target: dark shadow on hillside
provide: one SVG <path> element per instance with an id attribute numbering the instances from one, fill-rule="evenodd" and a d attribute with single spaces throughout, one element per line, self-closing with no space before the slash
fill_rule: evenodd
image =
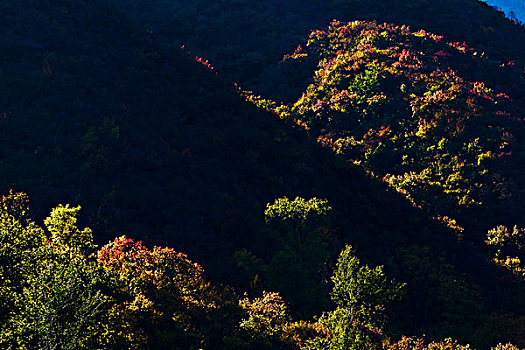
<path id="1" fill-rule="evenodd" d="M 145 27 L 158 34 L 162 41 L 179 46 L 183 44 L 194 52 L 211 60 L 227 79 L 239 82 L 246 88 L 277 100 L 291 101 L 302 91 L 311 75 L 309 70 L 304 76 L 294 75 L 293 79 L 286 78 L 290 73 L 286 67 L 278 64 L 284 55 L 293 51 L 297 45 L 303 42 L 311 30 L 325 27 L 333 18 L 341 21 L 372 20 L 410 26 L 414 30 L 424 29 L 445 36 L 445 40 L 453 42 L 464 42 L 493 58 L 504 61 L 513 60 L 523 67 L 525 55 L 521 47 L 525 39 L 525 28 L 514 23 L 483 2 L 475 0 L 447 0 L 441 1 L 423 0 L 413 1 L 391 0 L 372 1 L 364 0 L 332 0 L 326 1 L 304 0 L 273 0 L 267 1 L 231 0 L 218 3 L 206 0 L 182 0 L 175 3 L 168 1 L 135 1 L 134 16 Z"/>
<path id="2" fill-rule="evenodd" d="M 464 272 L 468 282 L 479 286 L 487 311 L 506 311 L 516 307 L 517 299 L 500 297 L 518 289 L 515 284 L 495 282 L 502 275 L 492 268 L 477 247 L 457 243 L 455 237 L 380 183 L 370 179 L 357 168 L 337 158 L 310 140 L 300 131 L 290 129 L 274 117 L 244 102 L 232 86 L 180 50 L 167 47 L 152 34 L 135 27 L 114 3 L 105 1 L 78 2 L 62 0 L 47 4 L 35 1 L 30 4 L 8 1 L 0 6 L 7 19 L 0 28 L 2 60 L 0 75 L 0 129 L 2 133 L 0 157 L 0 184 L 3 193 L 11 189 L 29 192 L 36 217 L 43 218 L 56 203 L 82 204 L 84 222 L 97 232 L 99 245 L 120 234 L 143 239 L 147 245 L 160 244 L 173 246 L 204 266 L 214 280 L 240 285 L 232 253 L 246 246 L 252 237 L 263 230 L 263 214 L 266 203 L 284 195 L 327 198 L 335 209 L 334 221 L 341 242 L 351 242 L 366 260 L 375 264 L 387 264 L 392 275 L 409 283 L 409 304 L 427 296 L 431 301 L 439 299 L 429 285 L 421 295 L 420 286 L 411 282 L 424 280 L 425 269 L 401 270 L 395 264 L 409 255 L 409 247 L 430 247 L 431 253 L 421 253 L 428 258 L 439 256 L 454 266 L 448 276 L 459 279 Z M 406 313 L 397 323 L 401 331 L 413 331 L 407 319 L 436 311 L 432 304 L 419 303 L 420 308 Z M 441 324 L 447 316 L 441 314 L 413 326 L 423 331 Z M 466 296 L 451 295 L 452 301 Z"/>

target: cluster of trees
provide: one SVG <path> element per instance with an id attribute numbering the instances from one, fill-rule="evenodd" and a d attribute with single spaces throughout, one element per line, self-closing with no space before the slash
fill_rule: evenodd
<path id="1" fill-rule="evenodd" d="M 93 234 L 89 228 L 79 229 L 76 223 L 80 207 L 59 206 L 54 209 L 41 227 L 28 217 L 27 197 L 20 193 L 12 193 L 2 198 L 1 221 L 1 288 L 2 324 L 0 332 L 0 342 L 4 348 L 23 349 L 42 349 L 141 348 L 146 344 L 156 347 L 176 339 L 177 348 L 186 348 L 195 343 L 195 323 L 221 322 L 213 312 L 219 299 L 218 293 L 204 280 L 202 267 L 188 260 L 186 256 L 168 248 L 156 248 L 149 250 L 139 242 L 122 236 L 99 249 L 93 243 Z"/>
<path id="2" fill-rule="evenodd" d="M 478 52 L 462 44 L 445 42 L 442 37 L 424 31 L 412 32 L 407 27 L 356 21 L 348 23 L 335 21 L 325 30 L 313 31 L 305 45 L 299 47 L 289 58 L 303 60 L 313 57 L 318 63 L 313 82 L 295 103 L 273 108 L 284 117 L 305 123 L 310 132 L 318 141 L 368 170 L 397 189 L 416 205 L 424 207 L 436 215 L 460 215 L 461 208 L 483 207 L 483 215 L 504 205 L 505 200 L 520 195 L 521 189 L 514 189 L 506 175 L 512 153 L 522 153 L 516 145 L 514 133 L 520 132 L 521 122 L 518 117 L 523 107 L 521 99 L 512 101 L 506 93 L 495 91 L 484 82 L 470 80 L 479 71 L 523 84 L 520 78 L 519 67 L 508 66 L 480 57 Z M 473 221 L 475 212 L 471 210 L 467 212 L 468 220 Z M 516 210 L 513 218 L 520 220 L 521 212 Z M 515 168 L 513 176 L 521 177 Z"/>
<path id="3" fill-rule="evenodd" d="M 521 182 L 523 167 L 518 163 L 522 153 L 521 139 L 523 128 L 520 114 L 524 107 L 521 95 L 524 85 L 521 66 L 486 57 L 484 53 L 458 42 L 448 42 L 442 37 L 422 30 L 414 32 L 407 27 L 360 21 L 345 23 L 334 21 L 327 29 L 313 31 L 306 43 L 302 44 L 291 54 L 285 56 L 285 60 L 301 63 L 314 61 L 318 63 L 312 82 L 295 103 L 281 104 L 243 91 L 246 100 L 304 130 L 319 143 L 364 169 L 369 174 L 387 183 L 401 193 L 415 206 L 422 209 L 454 232 L 459 240 L 466 239 L 482 247 L 487 229 L 501 222 L 522 223 L 523 213 L 521 205 L 523 194 Z M 491 247 L 494 262 L 522 278 L 522 231 L 516 227 L 512 232 L 502 225 L 488 233 L 486 243 Z M 453 290 L 466 292 L 458 300 L 475 300 L 477 292 L 461 282 L 457 284 L 447 277 L 442 277 L 454 284 Z M 467 302 L 455 308 L 475 310 L 476 306 Z M 487 332 L 487 327 L 482 331 L 473 327 L 470 332 Z M 511 322 L 520 328 L 519 317 Z M 412 259 L 406 250 L 403 259 Z M 466 321 L 468 312 L 459 312 Z M 449 307 L 453 302 L 449 299 L 443 306 Z M 420 248 L 415 248 L 416 256 L 421 254 Z M 437 294 L 448 294 L 443 290 Z"/>
<path id="4" fill-rule="evenodd" d="M 306 343 L 309 338 L 322 339 L 347 337 L 347 334 L 334 336 L 328 314 L 318 325 L 305 322 L 292 322 L 285 304 L 279 294 L 263 292 L 259 299 L 238 298 L 231 288 L 211 285 L 205 278 L 202 267 L 170 248 L 147 248 L 141 243 L 122 235 L 99 249 L 93 244 L 93 233 L 89 228 L 79 229 L 76 221 L 81 207 L 59 206 L 54 209 L 41 227 L 28 217 L 28 197 L 21 193 L 12 193 L 2 198 L 0 209 L 0 258 L 0 304 L 2 308 L 2 321 L 0 329 L 0 344 L 6 348 L 29 349 L 151 348 L 160 349 L 168 347 L 177 349 L 218 348 L 294 348 Z M 376 294 L 386 282 L 380 269 L 359 268 L 359 262 L 348 247 L 341 255 L 338 267 L 340 271 L 335 276 L 334 298 L 347 308 L 355 322 L 359 314 L 363 316 L 360 321 L 365 329 L 379 309 L 382 299 L 389 297 Z M 284 215 L 268 215 L 273 218 L 291 219 L 302 225 L 312 211 L 321 216 L 323 212 L 324 201 L 298 199 L 291 202 L 292 206 L 280 206 Z M 268 206 L 268 211 L 274 211 L 278 206 Z"/>
<path id="5" fill-rule="evenodd" d="M 0 93 L 0 190 L 28 191 L 33 201 L 29 214 L 26 197 L 12 193 L 2 201 L 1 279 L 2 347 L 11 348 L 257 348 L 321 348 L 462 349 L 460 343 L 486 348 L 507 340 L 525 346 L 523 326 L 522 230 L 501 227 L 523 226 L 523 130 L 519 116 L 523 106 L 522 53 L 514 43 L 522 43 L 523 29 L 476 1 L 461 1 L 475 15 L 465 18 L 457 1 L 379 2 L 358 1 L 270 0 L 177 1 L 57 0 L 52 2 L 3 0 L 0 4 Z M 336 16 L 342 18 L 373 18 L 433 29 L 446 37 L 395 25 L 379 25 L 373 22 L 334 23 L 327 29 L 315 33 L 282 62 L 282 55 L 293 50 L 311 28 L 321 28 Z M 113 236 L 120 231 L 153 245 L 173 246 L 197 260 L 206 270 L 170 248 L 150 248 L 133 239 Z M 243 93 L 241 88 L 251 88 L 285 104 Z M 58 202 L 82 204 L 83 216 L 78 207 L 58 206 L 48 218 L 48 209 Z M 448 21 L 427 23 L 428 12 Z M 402 334 L 420 336 L 425 333 L 429 339 L 401 338 Z M 467 38 L 477 49 L 458 43 Z M 320 147 L 317 139 L 340 153 Z M 407 202 L 391 186 L 408 196 Z"/>
<path id="6" fill-rule="evenodd" d="M 515 226 L 512 232 L 503 225 L 491 230 L 486 237 L 481 233 L 501 222 L 523 223 L 523 212 L 520 203 L 523 197 L 520 181 L 524 169 L 518 162 L 522 153 L 521 139 L 523 128 L 520 114 L 524 107 L 520 94 L 525 85 L 518 65 L 487 58 L 485 54 L 462 43 L 448 42 L 442 37 L 422 30 L 414 32 L 407 27 L 360 21 L 345 23 L 334 21 L 326 29 L 313 31 L 306 43 L 302 44 L 291 54 L 285 56 L 285 60 L 298 62 L 313 61 L 318 63 L 312 82 L 295 103 L 281 104 L 245 92 L 246 100 L 306 130 L 319 143 L 364 169 L 370 175 L 387 183 L 401 193 L 412 203 L 455 232 L 458 240 L 467 239 L 482 247 L 484 239 L 491 248 L 492 261 L 522 278 L 522 231 Z M 456 291 L 463 289 L 466 293 L 465 299 L 476 299 L 476 288 L 466 291 L 461 282 L 453 287 Z M 463 306 L 472 310 L 477 306 L 467 304 Z M 402 259 L 411 259 L 408 254 Z M 450 299 L 444 306 L 452 304 Z M 467 318 L 466 313 L 459 317 Z"/>
<path id="7" fill-rule="evenodd" d="M 405 338 L 393 343 L 384 331 L 387 320 L 387 308 L 391 302 L 402 297 L 405 285 L 388 279 L 382 266 L 370 267 L 358 260 L 352 247 L 347 245 L 340 253 L 331 279 L 332 285 L 331 298 L 335 305 L 335 310 L 325 312 L 314 322 L 292 320 L 286 303 L 278 293 L 264 291 L 256 298 L 240 298 L 231 287 L 211 284 L 205 277 L 203 268 L 171 248 L 147 248 L 141 243 L 122 235 L 100 248 L 93 244 L 93 233 L 89 228 L 79 229 L 76 223 L 80 208 L 58 205 L 40 227 L 28 215 L 28 198 L 24 193 L 11 193 L 2 197 L 0 204 L 0 303 L 2 314 L 0 341 L 1 347 L 17 349 L 91 349 L 95 348 L 116 349 L 194 349 L 205 348 L 226 349 L 230 348 L 245 349 L 400 349 L 470 349 L 451 340 L 427 344 L 421 339 Z M 289 232 L 283 232 L 306 242 L 317 225 L 310 219 L 324 217 L 328 208 L 326 201 L 313 198 L 307 201 L 299 197 L 292 201 L 282 198 L 267 207 L 267 218 L 281 223 Z M 513 345 L 500 345 L 493 349 L 517 349 Z M 296 251 L 290 254 L 303 258 L 307 252 Z M 296 279 L 293 273 L 283 270 L 283 275 Z"/>

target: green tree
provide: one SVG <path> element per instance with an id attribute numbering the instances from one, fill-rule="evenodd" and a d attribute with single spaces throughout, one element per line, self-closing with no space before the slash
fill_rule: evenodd
<path id="1" fill-rule="evenodd" d="M 105 315 L 115 299 L 109 275 L 84 248 L 92 247 L 93 238 L 89 229 L 77 230 L 75 223 L 79 208 L 57 207 L 45 221 L 51 234 L 51 239 L 47 236 L 44 230 L 26 217 L 27 209 L 27 197 L 22 194 L 11 194 L 3 198 L 0 210 L 0 297 L 3 318 L 0 327 L 0 345 L 4 348 L 29 349 L 87 349 L 99 347 L 109 348 L 125 346 L 115 335 L 112 324 L 107 322 Z"/>
<path id="2" fill-rule="evenodd" d="M 280 249 L 273 255 L 266 270 L 266 276 L 271 287 L 280 291 L 285 298 L 299 313 L 303 317 L 310 317 L 328 305 L 327 292 L 323 287 L 322 280 L 323 266 L 329 255 L 326 239 L 330 232 L 329 226 L 328 213 L 331 209 L 326 199 L 312 198 L 308 200 L 298 197 L 293 200 L 284 197 L 275 200 L 274 204 L 268 204 L 265 213 L 266 223 L 277 233 L 276 244 Z"/>
<path id="3" fill-rule="evenodd" d="M 286 197 L 275 199 L 274 204 L 268 204 L 265 213 L 265 219 L 267 223 L 282 227 L 281 230 L 287 232 L 287 238 L 295 241 L 295 243 L 303 243 L 307 238 L 308 233 L 314 229 L 313 224 L 321 218 L 324 218 L 331 209 L 326 199 L 313 198 L 306 200 L 300 197 L 296 197 L 292 202 Z"/>
<path id="4" fill-rule="evenodd" d="M 324 313 L 319 319 L 319 323 L 331 332 L 329 337 L 319 337 L 308 343 L 308 349 L 325 349 L 325 348 L 346 350 L 351 349 L 382 349 L 382 329 L 386 321 L 385 312 L 385 305 L 401 296 L 403 284 L 389 280 L 383 272 L 383 265 L 372 268 L 367 265 L 362 264 L 354 254 L 351 246 L 347 245 L 340 254 L 337 262 L 336 269 L 332 278 L 334 286 L 331 296 L 337 307 L 334 311 Z"/>
<path id="5" fill-rule="evenodd" d="M 51 214 L 44 222 L 48 230 L 51 234 L 51 241 L 57 246 L 61 246 L 67 249 L 71 249 L 77 251 L 77 252 L 88 251 L 94 248 L 92 230 L 89 228 L 84 228 L 83 230 L 79 230 L 76 225 L 78 215 L 81 208 L 80 206 L 74 207 L 59 205 L 52 210 Z"/>
<path id="6" fill-rule="evenodd" d="M 17 330 L 13 322 L 14 317 L 18 316 L 21 305 L 20 294 L 27 275 L 31 273 L 31 268 L 38 263 L 37 251 L 44 243 L 46 238 L 43 230 L 34 224 L 23 225 L 20 221 L 27 211 L 27 196 L 20 194 L 11 193 L 3 197 L 0 203 L 0 345 L 4 347 L 16 347 L 14 334 Z"/>

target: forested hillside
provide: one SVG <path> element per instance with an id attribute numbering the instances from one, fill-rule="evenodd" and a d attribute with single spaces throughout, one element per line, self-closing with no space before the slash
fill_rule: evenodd
<path id="1" fill-rule="evenodd" d="M 15 349 L 442 349 L 514 349 L 525 344 L 524 188 L 523 180 L 525 89 L 525 29 L 478 1 L 314 1 L 278 0 L 171 1 L 67 0 L 19 2 L 8 0 L 0 2 L 0 189 L 4 195 L 0 207 L 0 347 Z"/>
<path id="2" fill-rule="evenodd" d="M 275 108 L 282 116 L 301 120 L 318 140 L 355 163 L 359 164 L 404 194 L 416 205 L 424 207 L 431 212 L 461 217 L 461 221 L 470 229 L 479 229 L 487 225 L 510 221 L 521 226 L 524 214 L 520 205 L 523 201 L 521 186 L 523 168 L 520 160 L 523 153 L 521 142 L 522 136 L 525 86 L 521 67 L 481 57 L 480 53 L 464 44 L 445 42 L 442 37 L 423 31 L 413 32 L 404 27 L 356 21 L 347 24 L 335 21 L 325 30 L 314 30 L 305 44 L 297 49 L 288 59 L 305 60 L 312 56 L 319 62 L 313 82 L 295 103 Z"/>
<path id="3" fill-rule="evenodd" d="M 202 55 L 217 65 L 222 74 L 266 96 L 281 100 L 293 99 L 311 76 L 314 66 L 310 66 L 312 71 L 291 68 L 288 64 L 281 62 L 283 55 L 290 52 L 307 37 L 311 30 L 325 28 L 334 18 L 340 21 L 369 20 L 410 26 L 414 32 L 423 29 L 445 37 L 450 42 L 465 42 L 491 57 L 506 61 L 519 61 L 523 65 L 525 54 L 521 48 L 525 35 L 516 25 L 485 3 L 478 1 L 446 0 L 438 1 L 424 0 L 410 1 L 388 0 L 373 1 L 363 0 L 331 0 L 322 2 L 314 0 L 273 0 L 263 1 L 241 0 L 226 0 L 215 2 L 207 0 L 155 1 L 136 0 L 130 4 L 137 20 L 168 44 L 184 45 L 198 55 Z"/>

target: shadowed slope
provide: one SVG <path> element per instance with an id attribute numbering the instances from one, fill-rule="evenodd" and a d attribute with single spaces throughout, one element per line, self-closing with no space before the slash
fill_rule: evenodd
<path id="1" fill-rule="evenodd" d="M 198 64 L 182 50 L 167 47 L 152 34 L 133 25 L 117 3 L 105 1 L 84 2 L 60 0 L 51 3 L 6 1 L 0 5 L 7 19 L 1 23 L 0 119 L 0 184 L 4 192 L 11 188 L 28 192 L 33 199 L 36 216 L 41 218 L 57 202 L 83 205 L 87 224 L 102 234 L 94 239 L 104 243 L 117 232 L 176 247 L 203 264 L 212 277 L 245 287 L 250 283 L 239 274 L 231 255 L 242 248 L 256 249 L 261 258 L 268 259 L 279 247 L 265 236 L 263 216 L 265 204 L 283 195 L 327 198 L 334 209 L 334 225 L 341 240 L 333 242 L 333 254 L 348 240 L 371 262 L 389 264 L 389 269 L 399 280 L 410 282 L 407 305 L 418 305 L 396 321 L 397 329 L 438 334 L 456 330 L 452 335 L 467 337 L 469 330 L 493 308 L 489 305 L 503 288 L 516 289 L 512 283 L 490 287 L 500 274 L 492 269 L 481 276 L 469 266 L 487 266 L 484 257 L 474 246 L 466 266 L 461 266 L 463 248 L 449 231 L 428 219 L 385 185 L 369 179 L 362 171 L 313 144 L 299 130 L 291 130 L 273 115 L 246 103 L 233 86 L 225 83 L 206 66 Z M 487 302 L 480 318 L 464 318 L 472 312 L 468 305 L 479 303 L 470 282 L 481 284 L 480 292 Z M 524 304 L 512 299 L 506 299 L 497 304 L 501 311 Z M 460 272 L 469 272 L 466 283 Z M 470 326 L 459 329 L 456 325 L 466 323 Z"/>

